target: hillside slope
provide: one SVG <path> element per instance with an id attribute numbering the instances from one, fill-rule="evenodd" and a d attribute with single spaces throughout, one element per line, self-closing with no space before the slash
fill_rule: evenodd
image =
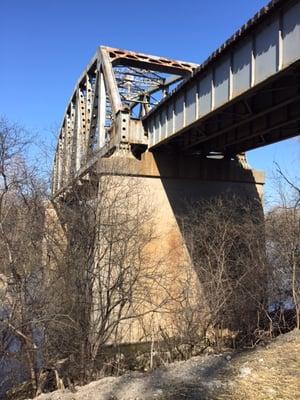
<path id="1" fill-rule="evenodd" d="M 99 380 L 82 387 L 76 387 L 77 391 L 73 393 L 67 390 L 40 395 L 35 399 L 42 400 L 148 400 L 152 399 L 163 400 L 175 400 L 180 399 L 201 400 L 208 399 L 265 400 L 272 399 L 291 400 L 300 399 L 300 331 L 295 331 L 280 336 L 267 345 L 258 347 L 248 351 L 198 356 L 186 361 L 173 363 L 164 368 L 160 368 L 150 373 L 140 373 L 134 372 L 118 377 L 110 377 Z"/>

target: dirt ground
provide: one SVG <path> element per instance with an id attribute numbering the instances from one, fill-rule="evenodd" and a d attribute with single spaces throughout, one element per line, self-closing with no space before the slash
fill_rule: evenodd
<path id="1" fill-rule="evenodd" d="M 108 377 L 77 388 L 75 393 L 68 390 L 55 392 L 38 396 L 37 400 L 158 400 L 216 400 L 221 399 L 248 400 L 267 400 L 271 399 L 290 400 L 300 399 L 300 331 L 295 331 L 280 336 L 268 344 L 259 346 L 254 349 L 241 352 L 227 352 L 220 354 L 208 354 L 192 358 L 187 361 L 173 363 L 164 368 L 160 368 L 152 372 L 146 373 L 132 372 L 119 377 Z"/>

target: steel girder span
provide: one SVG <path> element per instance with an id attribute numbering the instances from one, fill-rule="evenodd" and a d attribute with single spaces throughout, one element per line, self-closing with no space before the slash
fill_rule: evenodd
<path id="1" fill-rule="evenodd" d="M 133 153 L 137 158 L 144 150 L 194 154 L 204 157 L 214 155 L 231 157 L 242 152 L 298 135 L 300 126 L 300 0 L 273 0 L 242 27 L 201 65 L 105 47 L 99 47 L 96 54 L 78 81 L 65 112 L 55 155 L 52 186 L 53 196 L 62 193 L 73 181 L 85 176 L 100 157 L 108 157 L 115 151 Z"/>
<path id="2" fill-rule="evenodd" d="M 149 149 L 168 149 L 188 153 L 207 155 L 211 153 L 219 153 L 230 156 L 298 135 L 300 128 L 300 0 L 273 0 L 242 27 L 201 65 L 193 73 L 191 77 L 170 96 L 164 99 L 143 118 L 144 126 L 149 135 Z"/>

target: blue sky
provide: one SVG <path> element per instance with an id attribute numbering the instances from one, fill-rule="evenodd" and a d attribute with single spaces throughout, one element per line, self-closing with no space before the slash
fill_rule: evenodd
<path id="1" fill-rule="evenodd" d="M 154 0 L 148 1 L 126 0 L 1 0 L 0 9 L 1 18 L 0 35 L 0 115 L 4 114 L 11 120 L 22 124 L 35 135 L 44 140 L 53 141 L 53 129 L 60 124 L 68 100 L 80 74 L 100 44 L 201 63 L 236 30 L 260 8 L 265 4 L 265 0 L 213 0 Z M 292 175 L 296 173 L 296 167 L 299 163 L 299 142 L 294 139 L 250 152 L 248 158 L 252 167 L 265 170 L 268 177 L 272 175 L 273 161 L 277 161 Z M 266 186 L 267 196 L 272 192 L 271 179 Z"/>

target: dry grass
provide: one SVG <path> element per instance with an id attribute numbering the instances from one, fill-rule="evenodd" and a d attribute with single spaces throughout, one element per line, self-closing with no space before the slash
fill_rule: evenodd
<path id="1" fill-rule="evenodd" d="M 263 400 L 272 399 L 291 400 L 300 399 L 300 332 L 294 331 L 290 333 L 282 336 L 265 347 L 259 347 L 252 351 L 244 353 L 238 357 L 233 359 L 227 371 L 224 371 L 223 379 L 230 380 L 228 388 L 217 396 L 216 399 L 253 400 Z"/>

